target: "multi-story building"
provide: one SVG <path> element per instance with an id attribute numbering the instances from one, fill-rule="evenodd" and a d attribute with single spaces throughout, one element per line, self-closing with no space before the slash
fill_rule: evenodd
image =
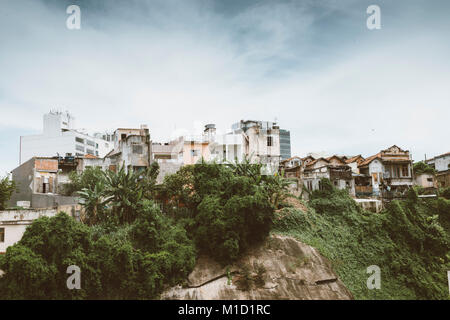
<path id="1" fill-rule="evenodd" d="M 279 130 L 280 138 L 280 152 L 281 160 L 285 160 L 291 158 L 291 148 L 290 131 L 282 129 Z"/>
<path id="2" fill-rule="evenodd" d="M 325 158 L 322 157 L 308 162 L 303 161 L 304 165 L 301 178 L 305 187 L 310 191 L 317 190 L 322 188 L 321 181 L 323 178 L 328 179 L 332 182 L 335 187 L 348 190 L 350 195 L 355 195 L 355 183 L 352 174 L 352 168 L 341 158 L 337 155 Z"/>
<path id="3" fill-rule="evenodd" d="M 118 128 L 113 135 L 113 144 L 114 148 L 102 158 L 91 157 L 85 158 L 83 162 L 85 167 L 99 167 L 104 170 L 108 169 L 114 171 L 123 166 L 127 170 L 131 168 L 134 170 L 140 170 L 149 166 L 152 161 L 152 144 L 150 139 L 149 128 L 145 125 L 141 125 L 141 128 Z"/>
<path id="4" fill-rule="evenodd" d="M 412 186 L 414 182 L 412 172 L 412 160 L 409 151 L 403 150 L 394 144 L 393 146 L 365 159 L 358 164 L 359 174 L 356 178 L 356 193 L 379 196 L 383 193 L 383 196 L 389 197 L 396 193 L 401 193 Z"/>
<path id="5" fill-rule="evenodd" d="M 437 185 L 440 187 L 446 187 L 450 186 L 450 152 L 443 154 L 434 157 L 434 158 L 426 160 L 426 163 L 431 166 L 436 170 L 436 175 Z"/>
<path id="6" fill-rule="evenodd" d="M 244 154 L 251 158 L 251 161 L 266 164 L 273 166 L 278 166 L 281 160 L 280 149 L 280 128 L 276 123 L 267 121 L 241 120 L 241 121 L 232 125 L 232 130 L 234 134 L 241 134 L 244 136 L 242 149 Z"/>
<path id="7" fill-rule="evenodd" d="M 45 157 L 64 156 L 68 154 L 81 157 L 88 154 L 100 157 L 104 157 L 113 147 L 108 134 L 100 134 L 98 133 L 94 136 L 75 130 L 74 119 L 69 113 L 56 112 L 52 111 L 44 115 L 43 120 L 43 131 L 41 134 L 25 136 L 20 136 L 20 150 L 19 165 L 33 157 Z"/>
<path id="8" fill-rule="evenodd" d="M 76 158 L 72 156 L 66 157 L 33 157 L 16 168 L 12 172 L 12 179 L 17 185 L 16 191 L 12 195 L 10 201 L 10 207 L 27 203 L 27 207 L 36 208 L 50 208 L 66 206 L 66 211 L 70 212 L 76 209 L 78 201 L 75 197 L 65 196 L 61 195 L 62 191 L 62 186 L 69 181 L 68 176 L 70 171 L 75 171 L 80 167 L 79 165 L 83 158 Z"/>

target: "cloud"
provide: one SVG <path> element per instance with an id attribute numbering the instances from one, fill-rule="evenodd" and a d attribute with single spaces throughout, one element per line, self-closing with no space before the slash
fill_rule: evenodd
<path id="1" fill-rule="evenodd" d="M 82 11 L 82 30 L 68 31 L 65 26 L 65 7 L 74 1 L 23 1 L 5 2 L 0 5 L 0 37 L 2 41 L 0 55 L 0 126 L 21 135 L 41 128 L 43 114 L 51 108 L 69 110 L 76 117 L 78 126 L 95 131 L 148 123 L 154 141 L 168 141 L 174 131 L 198 131 L 198 123 L 216 123 L 219 128 L 224 128 L 243 118 L 277 120 L 283 128 L 290 129 L 294 153 L 303 154 L 314 151 L 369 155 L 395 143 L 410 149 L 417 155 L 443 153 L 442 138 L 448 136 L 447 128 L 450 74 L 448 35 L 449 23 L 442 14 L 443 8 L 437 5 L 432 9 L 413 1 L 403 4 L 382 3 L 382 30 L 368 31 L 365 25 L 367 3 L 359 1 L 226 1 L 171 1 L 116 1 L 100 2 L 78 1 Z M 16 156 L 16 152 L 7 152 L 7 161 L 0 161 L 0 170 L 10 170 Z"/>

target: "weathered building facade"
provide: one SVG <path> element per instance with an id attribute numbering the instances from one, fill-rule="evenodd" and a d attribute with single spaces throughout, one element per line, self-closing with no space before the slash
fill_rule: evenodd
<path id="1" fill-rule="evenodd" d="M 61 158 L 53 157 L 33 157 L 12 171 L 12 179 L 16 184 L 16 191 L 13 193 L 9 203 L 12 208 L 19 203 L 29 203 L 29 207 L 34 208 L 59 208 L 67 210 L 72 213 L 79 210 L 78 203 L 78 199 L 75 197 L 61 195 L 61 190 L 63 185 L 68 182 L 68 173 L 72 170 L 76 170 L 78 166 L 80 158 L 70 157 Z"/>
<path id="2" fill-rule="evenodd" d="M 376 154 L 367 158 L 358 165 L 360 175 L 356 179 L 356 194 L 389 197 L 404 193 L 408 188 L 412 187 L 414 183 L 412 171 L 412 160 L 409 151 L 403 150 L 394 144 L 390 148 L 383 150 Z"/>
<path id="3" fill-rule="evenodd" d="M 302 176 L 304 186 L 310 191 L 321 189 L 321 180 L 325 178 L 330 180 L 333 185 L 338 188 L 348 190 L 350 195 L 355 195 L 355 186 L 351 167 L 346 164 L 344 160 L 337 156 L 332 156 L 327 158 L 320 158 L 309 161 L 305 164 Z"/>
<path id="4" fill-rule="evenodd" d="M 436 176 L 437 186 L 440 187 L 449 187 L 450 185 L 450 152 L 444 154 L 436 156 L 434 158 L 426 160 L 426 163 L 431 166 L 436 170 Z"/>

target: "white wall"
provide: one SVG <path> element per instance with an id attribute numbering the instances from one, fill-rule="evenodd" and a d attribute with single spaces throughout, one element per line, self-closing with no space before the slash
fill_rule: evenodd
<path id="1" fill-rule="evenodd" d="M 449 169 L 450 169 L 448 166 L 449 166 L 450 162 L 450 155 L 435 159 L 435 169 L 438 171 L 445 171 Z"/>
<path id="2" fill-rule="evenodd" d="M 0 228 L 5 228 L 5 241 L 0 243 L 0 253 L 5 253 L 7 248 L 12 245 L 13 245 L 21 239 L 25 231 L 26 227 L 30 225 L 34 220 L 40 218 L 38 217 L 46 216 L 50 217 L 56 215 L 57 210 L 49 209 L 51 210 L 16 210 L 0 211 Z"/>

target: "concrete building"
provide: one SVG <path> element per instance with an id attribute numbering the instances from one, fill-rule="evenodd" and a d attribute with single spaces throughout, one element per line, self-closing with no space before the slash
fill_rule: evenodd
<path id="1" fill-rule="evenodd" d="M 32 222 L 37 219 L 44 216 L 51 217 L 56 215 L 58 211 L 55 209 L 45 210 L 12 210 L 0 211 L 0 254 L 4 254 L 9 246 L 11 246 L 18 242 L 22 237 L 25 231 L 27 226 L 31 225 Z"/>
<path id="2" fill-rule="evenodd" d="M 414 180 L 414 184 L 420 186 L 424 188 L 435 188 L 437 187 L 437 183 L 436 178 L 434 174 L 426 173 L 418 173 L 420 174 L 415 174 Z"/>
<path id="3" fill-rule="evenodd" d="M 119 128 L 115 130 L 112 137 L 113 149 L 107 154 L 103 158 L 99 158 L 90 156 L 85 156 L 79 169 L 84 170 L 88 167 L 98 167 L 104 170 L 110 170 L 115 171 L 124 166 L 126 171 L 131 168 L 134 170 L 140 170 L 144 169 L 150 165 L 152 161 L 152 143 L 150 139 L 149 128 L 145 125 L 141 125 L 141 128 Z"/>
<path id="4" fill-rule="evenodd" d="M 75 130 L 74 117 L 67 113 L 51 111 L 43 116 L 43 130 L 42 134 L 25 136 L 20 137 L 20 150 L 19 165 L 33 157 L 43 157 L 64 156 L 68 154 L 75 156 L 83 156 L 87 154 L 103 157 L 112 149 L 113 145 L 109 140 L 111 135 L 98 133 L 94 136 Z"/>
<path id="5" fill-rule="evenodd" d="M 76 170 L 78 163 L 74 157 L 59 158 L 41 157 L 33 157 L 12 171 L 12 180 L 16 182 L 17 188 L 10 200 L 10 206 L 20 205 L 20 203 L 29 203 L 30 208 L 63 208 L 69 212 L 73 213 L 78 210 L 78 199 L 75 197 L 64 196 L 60 194 L 61 188 L 63 184 L 68 182 L 68 172 L 72 170 Z"/>
<path id="6" fill-rule="evenodd" d="M 358 156 L 349 157 L 345 157 L 345 163 L 351 167 L 352 169 L 353 174 L 357 174 L 361 173 L 359 171 L 358 165 L 365 160 L 361 155 L 356 155 Z"/>
<path id="7" fill-rule="evenodd" d="M 282 129 L 279 130 L 280 138 L 280 152 L 281 160 L 285 160 L 291 158 L 291 144 L 290 131 Z"/>
<path id="8" fill-rule="evenodd" d="M 440 187 L 449 187 L 450 185 L 450 152 L 443 154 L 435 157 L 426 161 L 426 163 L 435 168 L 436 172 L 436 176 L 437 186 Z"/>
<path id="9" fill-rule="evenodd" d="M 335 187 L 348 190 L 349 194 L 355 195 L 355 185 L 351 167 L 346 164 L 344 160 L 337 156 L 333 156 L 326 158 L 319 158 L 305 163 L 302 175 L 302 180 L 305 187 L 310 191 L 321 189 L 321 179 L 325 178 L 330 180 Z"/>
<path id="10" fill-rule="evenodd" d="M 243 153 L 251 158 L 251 161 L 278 167 L 281 160 L 280 145 L 280 128 L 276 123 L 267 121 L 241 120 L 241 121 L 232 125 L 232 132 L 235 134 L 241 134 L 244 136 L 243 143 Z"/>
<path id="11" fill-rule="evenodd" d="M 401 194 L 413 185 L 412 164 L 412 160 L 409 151 L 402 150 L 399 146 L 394 145 L 389 148 L 367 158 L 358 165 L 360 173 L 355 179 L 356 185 L 356 193 L 362 195 L 382 196 L 388 198 L 397 194 Z"/>
<path id="12" fill-rule="evenodd" d="M 438 172 L 441 172 L 446 171 L 450 169 L 450 152 L 436 156 L 433 158 L 426 160 L 426 163 L 432 167 Z"/>

